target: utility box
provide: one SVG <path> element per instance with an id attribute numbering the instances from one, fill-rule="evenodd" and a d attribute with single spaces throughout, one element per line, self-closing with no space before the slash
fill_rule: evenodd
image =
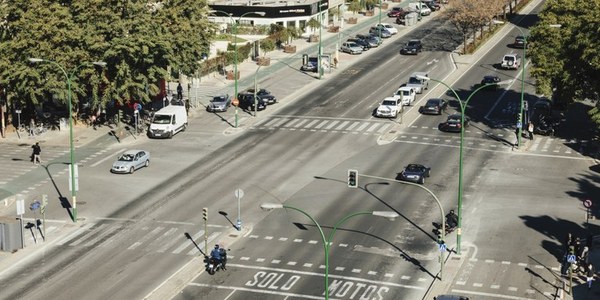
<path id="1" fill-rule="evenodd" d="M 20 248 L 22 248 L 22 244 L 20 222 L 16 218 L 2 217 L 0 215 L 0 250 L 7 252 L 14 252 Z"/>

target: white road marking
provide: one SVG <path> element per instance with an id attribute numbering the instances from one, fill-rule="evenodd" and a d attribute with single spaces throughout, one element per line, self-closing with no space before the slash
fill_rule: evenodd
<path id="1" fill-rule="evenodd" d="M 464 290 L 452 289 L 453 294 L 454 293 L 463 294 L 468 294 L 482 296 L 492 297 L 497 299 L 501 299 L 522 300 L 534 300 L 531 298 L 526 298 L 514 296 L 504 295 L 500 294 L 488 293 L 472 291 Z"/>
<path id="2" fill-rule="evenodd" d="M 193 244 L 186 239 L 182 244 L 173 251 L 171 253 L 175 254 L 179 254 L 180 253 L 186 248 L 192 245 L 190 244 Z M 196 240 L 201 236 L 205 233 L 204 232 L 203 230 L 199 230 L 192 238 L 192 240 Z M 179 241 L 181 240 L 179 239 L 175 239 Z"/>
<path id="3" fill-rule="evenodd" d="M 200 283 L 196 283 L 192 282 L 187 285 L 193 286 L 206 287 L 210 288 L 225 289 L 233 289 L 232 293 L 238 290 L 249 292 L 267 294 L 287 296 L 296 297 L 306 299 L 324 299 L 324 297 L 318 296 L 314 296 L 284 292 L 280 292 L 249 288 L 228 286 L 214 285 Z"/>
<path id="4" fill-rule="evenodd" d="M 105 157 L 105 158 L 102 159 L 91 165 L 89 166 L 91 167 L 95 167 L 107 160 L 111 158 L 113 158 L 113 159 L 117 157 L 126 150 L 124 149 L 122 150 L 120 150 L 115 153 Z"/>

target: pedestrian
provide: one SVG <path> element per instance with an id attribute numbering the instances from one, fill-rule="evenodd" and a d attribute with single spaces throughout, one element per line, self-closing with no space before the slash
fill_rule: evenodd
<path id="1" fill-rule="evenodd" d="M 574 246 L 574 241 L 571 233 L 568 233 L 567 236 L 565 243 L 565 252 L 569 252 L 568 251 L 570 247 L 570 246 Z"/>
<path id="2" fill-rule="evenodd" d="M 226 270 L 227 254 L 225 249 L 221 247 L 219 249 L 219 253 L 220 253 L 222 269 L 225 270 Z"/>
<path id="3" fill-rule="evenodd" d="M 177 98 L 180 100 L 184 99 L 183 98 L 183 89 L 180 82 L 178 82 L 177 91 Z"/>
<path id="4" fill-rule="evenodd" d="M 594 267 L 593 267 L 592 263 L 589 263 L 587 266 L 586 274 L 588 286 L 588 289 L 591 289 L 592 283 L 594 279 L 595 273 Z"/>
<path id="5" fill-rule="evenodd" d="M 35 122 L 34 118 L 31 118 L 30 121 L 28 132 L 30 137 L 34 136 L 35 135 L 34 131 L 35 127 Z"/>
<path id="6" fill-rule="evenodd" d="M 534 128 L 534 126 L 532 122 L 529 122 L 528 124 L 528 128 L 529 136 L 530 140 L 533 140 Z"/>
<path id="7" fill-rule="evenodd" d="M 36 144 L 32 145 L 32 150 L 33 148 L 32 155 L 32 162 L 35 164 L 40 164 L 41 162 L 41 157 L 40 159 L 41 152 L 41 148 L 38 141 Z"/>

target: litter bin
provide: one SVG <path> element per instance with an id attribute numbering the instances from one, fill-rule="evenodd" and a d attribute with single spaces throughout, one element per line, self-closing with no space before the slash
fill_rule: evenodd
<path id="1" fill-rule="evenodd" d="M 4 217 L 0 217 L 0 251 L 13 252 L 17 250 L 22 247 L 21 233 L 20 226 L 20 222 L 16 218 Z"/>
<path id="2" fill-rule="evenodd" d="M 68 123 L 66 118 L 60 118 L 59 123 L 59 130 L 62 131 L 67 129 Z"/>

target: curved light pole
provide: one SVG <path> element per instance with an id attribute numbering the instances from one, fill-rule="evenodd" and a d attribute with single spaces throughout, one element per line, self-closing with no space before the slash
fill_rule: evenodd
<path id="1" fill-rule="evenodd" d="M 232 32 L 234 35 L 234 102 L 236 102 L 238 94 L 238 62 L 237 39 L 237 30 L 238 24 L 244 16 L 253 14 L 263 16 L 266 14 L 265 12 L 257 11 L 246 12 L 238 17 L 236 22 L 233 18 L 232 14 L 224 11 L 218 10 L 211 10 L 212 13 L 218 12 L 226 14 L 231 20 L 232 24 Z M 238 108 L 239 104 L 235 106 L 235 118 L 234 127 L 237 128 L 238 126 Z"/>
<path id="2" fill-rule="evenodd" d="M 70 74 L 67 74 L 66 70 L 59 64 L 57 62 L 50 60 L 38 58 L 29 58 L 28 60 L 33 63 L 38 63 L 40 62 L 53 64 L 61 70 L 66 79 L 68 91 L 67 98 L 68 96 L 69 130 L 70 161 L 70 187 L 72 198 L 72 216 L 73 222 L 77 222 L 77 212 L 76 199 L 77 185 L 75 173 L 74 150 L 73 125 L 72 108 L 72 104 L 71 83 L 78 69 L 86 65 L 92 64 L 103 67 L 107 65 L 104 61 L 85 62 L 76 67 Z"/>
<path id="3" fill-rule="evenodd" d="M 329 287 L 328 283 L 329 275 L 329 253 L 333 237 L 338 227 L 351 218 L 360 215 L 370 215 L 383 217 L 387 218 L 391 220 L 399 216 L 396 212 L 385 211 L 358 212 L 347 215 L 335 223 L 335 224 L 327 239 L 326 239 L 322 228 L 319 224 L 314 218 L 304 211 L 298 208 L 278 203 L 264 203 L 260 205 L 261 209 L 269 211 L 269 210 L 283 208 L 295 210 L 303 214 L 308 218 L 315 224 L 318 229 L 324 246 L 325 258 L 325 299 L 329 299 Z"/>
<path id="4" fill-rule="evenodd" d="M 461 229 L 462 221 L 462 193 L 463 187 L 462 183 L 463 173 L 463 152 L 464 130 L 464 125 L 465 111 L 468 104 L 473 95 L 482 89 L 490 86 L 497 85 L 504 85 L 512 83 L 512 80 L 508 80 L 504 81 L 494 84 L 485 84 L 481 86 L 476 89 L 463 101 L 453 88 L 442 81 L 424 76 L 417 75 L 418 78 L 437 82 L 443 85 L 454 94 L 459 103 L 461 114 L 460 146 L 459 149 L 459 167 L 458 190 L 458 197 L 457 214 L 458 218 L 457 231 L 457 254 L 460 255 L 461 253 L 461 237 L 462 233 Z"/>

